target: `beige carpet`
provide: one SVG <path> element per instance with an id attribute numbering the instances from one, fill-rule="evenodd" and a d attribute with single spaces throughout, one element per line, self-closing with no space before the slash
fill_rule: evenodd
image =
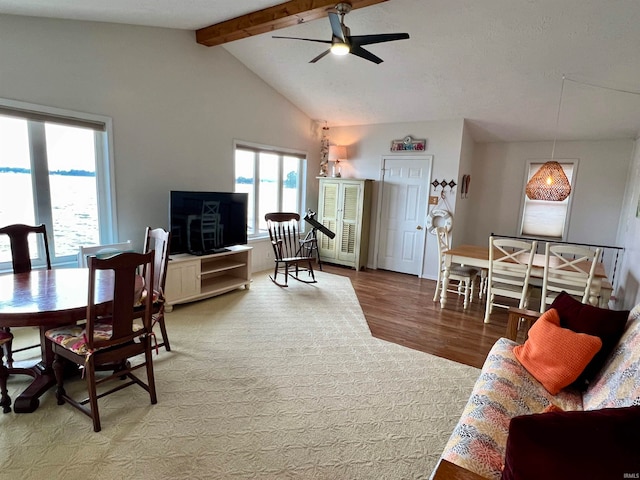
<path id="1" fill-rule="evenodd" d="M 166 318 L 173 352 L 161 351 L 154 361 L 159 404 L 152 406 L 145 391 L 133 386 L 100 400 L 103 431 L 94 434 L 89 418 L 67 405 L 57 406 L 53 390 L 42 396 L 40 409 L 33 413 L 0 415 L 0 478 L 5 479 L 224 479 L 249 478 L 272 479 L 395 479 L 428 478 L 464 406 L 480 370 L 372 338 L 349 279 L 319 272 L 317 285 L 309 285 L 291 281 L 288 290 L 272 285 L 265 273 L 256 274 L 250 290 L 239 290 L 213 299 L 176 307 Z M 23 377 L 10 378 L 10 392 L 13 398 L 23 385 Z M 78 380 L 70 382 L 67 389 L 82 389 L 85 384 Z"/>

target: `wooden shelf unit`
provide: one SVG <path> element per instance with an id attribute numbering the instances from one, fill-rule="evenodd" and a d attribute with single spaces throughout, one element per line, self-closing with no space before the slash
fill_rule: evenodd
<path id="1" fill-rule="evenodd" d="M 167 310 L 171 311 L 173 305 L 194 301 L 222 294 L 241 287 L 250 288 L 251 278 L 251 257 L 252 247 L 243 245 L 229 247 L 227 252 L 198 256 L 187 254 L 172 255 L 168 264 L 166 286 Z"/>

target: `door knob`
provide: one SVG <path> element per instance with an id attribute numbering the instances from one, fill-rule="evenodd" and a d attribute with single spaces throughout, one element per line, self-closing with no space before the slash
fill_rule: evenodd
<path id="1" fill-rule="evenodd" d="M 415 228 L 418 230 L 423 230 L 423 227 L 420 225 L 419 225 Z"/>

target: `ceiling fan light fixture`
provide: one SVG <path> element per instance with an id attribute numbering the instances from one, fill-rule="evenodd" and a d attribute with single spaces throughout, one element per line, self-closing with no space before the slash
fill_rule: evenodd
<path id="1" fill-rule="evenodd" d="M 348 44 L 341 42 L 334 42 L 330 48 L 332 54 L 339 56 L 343 56 L 348 54 L 349 52 L 350 54 L 350 47 Z"/>

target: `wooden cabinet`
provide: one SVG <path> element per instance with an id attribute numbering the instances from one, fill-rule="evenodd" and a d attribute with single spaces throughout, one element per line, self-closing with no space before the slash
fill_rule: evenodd
<path id="1" fill-rule="evenodd" d="M 326 262 L 350 266 L 358 270 L 366 266 L 368 255 L 369 231 L 371 203 L 372 180 L 332 178 L 320 178 L 319 198 L 317 215 L 318 221 L 336 234 L 335 238 L 331 239 L 320 233 L 318 237 L 318 246 L 321 260 Z"/>
<path id="2" fill-rule="evenodd" d="M 171 256 L 168 266 L 165 286 L 168 310 L 169 312 L 174 304 L 184 303 L 218 295 L 242 287 L 249 288 L 251 280 L 251 255 L 252 247 L 242 245 L 229 247 L 227 252 L 200 256 L 181 254 Z"/>

